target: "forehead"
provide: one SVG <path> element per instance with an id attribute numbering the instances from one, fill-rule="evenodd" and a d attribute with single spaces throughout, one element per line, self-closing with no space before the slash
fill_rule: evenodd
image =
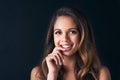
<path id="1" fill-rule="evenodd" d="M 73 18 L 69 16 L 59 16 L 59 18 L 58 16 L 54 25 L 54 29 L 66 29 L 73 28 L 77 28 L 76 25 L 76 24 Z"/>

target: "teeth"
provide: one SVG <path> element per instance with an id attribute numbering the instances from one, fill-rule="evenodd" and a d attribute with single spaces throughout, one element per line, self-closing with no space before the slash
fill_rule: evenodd
<path id="1" fill-rule="evenodd" d="M 61 46 L 64 48 L 69 48 L 71 46 Z"/>

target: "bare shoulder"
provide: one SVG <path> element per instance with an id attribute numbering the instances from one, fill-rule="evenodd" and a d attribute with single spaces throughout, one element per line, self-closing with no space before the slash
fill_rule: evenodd
<path id="1" fill-rule="evenodd" d="M 37 66 L 33 68 L 31 72 L 31 75 L 30 80 L 39 80 L 38 77 L 40 76 L 38 72 L 39 70 L 39 68 Z"/>
<path id="2" fill-rule="evenodd" d="M 108 68 L 104 66 L 102 66 L 101 65 L 100 70 L 99 80 L 111 80 L 111 78 L 110 73 Z"/>

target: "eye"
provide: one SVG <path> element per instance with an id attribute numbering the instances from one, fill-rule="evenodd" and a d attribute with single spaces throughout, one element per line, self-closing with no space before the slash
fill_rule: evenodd
<path id="1" fill-rule="evenodd" d="M 54 34 L 55 34 L 59 35 L 63 33 L 60 31 L 55 31 Z"/>
<path id="2" fill-rule="evenodd" d="M 70 34 L 76 34 L 78 32 L 75 30 L 70 30 Z"/>

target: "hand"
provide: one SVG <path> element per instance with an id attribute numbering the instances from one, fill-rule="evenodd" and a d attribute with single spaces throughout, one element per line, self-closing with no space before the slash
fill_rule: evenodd
<path id="1" fill-rule="evenodd" d="M 64 49 L 60 47 L 55 47 L 52 52 L 53 53 L 51 53 L 46 57 L 46 61 L 48 69 L 49 72 L 47 73 L 51 73 L 56 75 L 59 71 L 61 67 L 61 66 L 63 63 L 64 59 L 62 53 L 65 49 Z"/>

